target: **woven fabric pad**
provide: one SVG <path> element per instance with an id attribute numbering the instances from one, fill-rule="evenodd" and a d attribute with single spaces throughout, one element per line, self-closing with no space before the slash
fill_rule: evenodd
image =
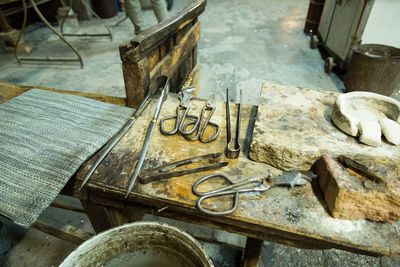
<path id="1" fill-rule="evenodd" d="M 117 106 L 86 98 L 37 89 L 33 89 L 0 105 L 0 214 L 9 218 L 19 225 L 29 227 L 50 204 L 80 166 L 84 162 L 100 148 L 118 131 L 134 111 L 126 107 Z"/>

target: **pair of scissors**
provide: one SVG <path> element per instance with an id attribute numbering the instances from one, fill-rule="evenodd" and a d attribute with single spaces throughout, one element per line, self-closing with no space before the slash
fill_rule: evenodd
<path id="1" fill-rule="evenodd" d="M 200 117 L 200 122 L 198 126 L 197 127 L 197 131 L 195 135 L 184 135 L 185 139 L 191 141 L 198 140 L 203 143 L 207 143 L 211 142 L 215 140 L 219 134 L 220 130 L 220 126 L 212 122 L 210 122 L 210 120 L 216 109 L 216 98 L 215 94 L 212 94 L 210 98 L 207 100 L 206 104 L 202 109 Z M 209 126 L 215 128 L 215 132 L 211 137 L 207 138 L 205 138 L 205 134 L 206 128 Z M 193 122 L 189 122 L 184 125 L 184 129 L 186 129 L 191 125 L 195 124 L 195 122 L 191 121 Z M 205 114 L 208 110 L 210 112 L 209 113 L 203 124 L 201 126 L 201 123 Z M 193 128 L 196 128 L 196 126 L 193 126 Z"/>
<path id="2" fill-rule="evenodd" d="M 218 173 L 205 176 L 199 180 L 193 185 L 192 190 L 194 194 L 200 197 L 197 202 L 196 205 L 199 210 L 210 215 L 225 215 L 230 214 L 236 211 L 238 207 L 239 197 L 240 193 L 257 192 L 263 192 L 278 186 L 288 186 L 293 187 L 297 185 L 303 185 L 311 181 L 312 176 L 303 172 L 288 172 L 276 177 L 271 177 L 271 175 L 261 178 L 252 178 L 236 183 L 232 182 L 225 174 Z M 222 211 L 215 211 L 203 207 L 203 202 L 207 199 L 214 198 L 227 195 L 233 195 L 233 204 L 231 209 Z M 219 179 L 229 184 L 228 186 L 205 192 L 198 192 L 197 187 L 204 182 L 212 179 Z"/>
<path id="3" fill-rule="evenodd" d="M 163 135 L 174 135 L 178 133 L 178 132 L 184 135 L 192 134 L 195 130 L 200 122 L 200 118 L 196 116 L 188 114 L 190 107 L 190 101 L 192 98 L 195 87 L 191 86 L 189 87 L 184 87 L 181 91 L 178 96 L 180 103 L 176 110 L 176 114 L 163 117 L 160 122 L 160 130 Z M 164 122 L 168 120 L 175 120 L 175 124 L 173 130 L 169 131 L 165 130 Z M 188 130 L 184 126 L 184 122 L 187 118 L 189 118 L 195 121 L 192 129 Z M 183 110 L 183 114 L 181 118 L 180 117 L 181 110 Z"/>

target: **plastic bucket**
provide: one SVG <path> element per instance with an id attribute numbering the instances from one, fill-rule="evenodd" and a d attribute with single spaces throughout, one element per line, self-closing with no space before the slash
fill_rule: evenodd
<path id="1" fill-rule="evenodd" d="M 114 228 L 99 234 L 84 242 L 63 261 L 60 266 L 116 266 L 120 267 L 129 266 L 139 266 L 176 267 L 197 266 L 201 267 L 210 266 L 214 266 L 211 260 L 201 246 L 195 239 L 185 232 L 177 228 L 158 222 L 138 222 Z"/>
<path id="2" fill-rule="evenodd" d="M 348 70 L 345 77 L 344 84 L 346 88 L 346 92 L 355 91 L 365 91 L 372 92 L 388 96 L 392 94 L 400 80 L 400 49 L 390 46 L 375 44 L 364 44 L 360 45 L 352 46 L 352 54 L 349 63 Z"/>

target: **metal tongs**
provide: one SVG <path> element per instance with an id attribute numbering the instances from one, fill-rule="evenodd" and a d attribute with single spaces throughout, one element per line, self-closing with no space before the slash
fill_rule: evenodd
<path id="1" fill-rule="evenodd" d="M 210 98 L 207 100 L 206 104 L 202 109 L 199 121 L 200 121 L 199 125 L 198 125 L 196 133 L 194 136 L 188 135 L 184 135 L 185 139 L 191 141 L 198 140 L 203 143 L 208 143 L 214 141 L 218 137 L 220 130 L 220 126 L 210 121 L 210 120 L 216 109 L 216 98 L 215 94 L 212 94 Z M 215 132 L 211 137 L 207 138 L 204 137 L 204 134 L 208 126 L 214 127 L 215 131 Z M 185 131 L 190 125 L 194 125 L 192 129 L 196 129 L 196 121 L 192 121 L 185 124 L 184 127 Z M 202 121 L 205 116 L 206 111 L 209 111 L 209 113 L 205 120 L 203 124 L 201 124 Z"/>
<path id="2" fill-rule="evenodd" d="M 103 151 L 92 166 L 87 174 L 84 179 L 80 187 L 80 190 L 85 185 L 98 166 L 102 161 L 125 134 L 132 126 L 136 120 L 145 109 L 151 101 L 152 98 L 159 88 L 159 87 L 155 86 L 162 83 L 168 83 L 168 78 L 165 76 L 159 76 L 148 88 L 147 94 L 144 99 L 140 105 L 135 111 L 130 118 L 116 134 L 109 140 L 105 146 Z"/>
<path id="3" fill-rule="evenodd" d="M 159 97 L 153 117 L 150 122 L 147 130 L 143 145 L 134 173 L 130 179 L 127 191 L 125 197 L 127 197 L 132 189 L 139 174 L 146 155 L 154 129 L 156 125 L 159 114 L 163 103 L 167 97 L 169 92 L 168 77 L 164 76 L 159 76 L 151 85 L 151 90 L 157 91 L 162 88 L 161 93 Z"/>
<path id="4" fill-rule="evenodd" d="M 186 159 L 167 164 L 153 169 L 147 170 L 142 171 L 139 177 L 139 183 L 146 184 L 154 181 L 158 181 L 171 178 L 173 177 L 177 177 L 189 174 L 202 172 L 212 170 L 218 169 L 228 165 L 228 162 L 221 161 L 219 162 L 213 163 L 216 159 L 222 156 L 222 153 L 214 153 Z M 182 166 L 200 162 L 205 160 L 208 159 L 210 160 L 206 164 L 202 164 L 200 167 L 187 169 L 176 171 L 171 171 L 175 169 Z"/>
<path id="5" fill-rule="evenodd" d="M 240 193 L 257 192 L 263 192 L 278 186 L 288 186 L 293 187 L 297 185 L 304 185 L 310 182 L 315 175 L 304 172 L 293 171 L 295 172 L 288 172 L 276 177 L 272 177 L 269 175 L 263 178 L 251 178 L 234 184 L 225 174 L 218 174 L 218 173 L 206 176 L 197 181 L 193 186 L 192 190 L 195 195 L 200 196 L 196 204 L 197 208 L 204 213 L 211 215 L 225 215 L 230 214 L 236 211 L 238 207 L 239 197 Z M 215 211 L 207 209 L 202 206 L 202 203 L 207 199 L 223 196 L 227 195 L 234 195 L 232 209 L 221 211 Z M 208 180 L 218 178 L 229 184 L 228 186 L 205 192 L 200 192 L 196 189 L 200 184 Z"/>
<path id="6" fill-rule="evenodd" d="M 195 88 L 193 85 L 189 87 L 183 87 L 178 96 L 180 103 L 176 110 L 176 114 L 163 117 L 160 122 L 160 130 L 163 135 L 173 135 L 179 132 L 184 135 L 192 134 L 195 130 L 200 122 L 200 118 L 196 116 L 188 114 L 190 107 L 190 100 L 192 99 Z M 175 120 L 174 130 L 170 131 L 165 130 L 164 124 L 166 120 Z M 189 130 L 187 132 L 184 126 L 184 122 L 186 118 L 194 119 L 194 126 Z M 180 119 L 180 111 L 183 110 L 183 114 Z"/>
<path id="7" fill-rule="evenodd" d="M 239 142 L 240 127 L 241 115 L 242 91 L 241 89 L 240 91 L 240 102 L 238 103 L 238 107 L 236 119 L 236 125 L 235 138 L 232 138 L 231 126 L 230 117 L 230 111 L 229 98 L 228 87 L 226 90 L 226 96 L 227 100 L 226 105 L 226 114 L 227 136 L 227 144 L 225 152 L 226 156 L 231 159 L 237 158 L 240 154 L 241 146 Z"/>

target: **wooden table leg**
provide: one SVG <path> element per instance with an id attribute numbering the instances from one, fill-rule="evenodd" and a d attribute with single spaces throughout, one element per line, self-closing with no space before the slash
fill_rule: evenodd
<path id="1" fill-rule="evenodd" d="M 94 203 L 89 200 L 81 200 L 81 203 L 94 229 L 97 233 L 107 230 L 114 227 L 122 225 L 128 223 L 142 220 L 144 214 L 140 211 L 137 212 L 132 209 L 125 209 L 101 205 Z"/>
<path id="2" fill-rule="evenodd" d="M 242 257 L 242 262 L 241 266 L 246 267 L 251 267 L 258 266 L 259 259 L 262 251 L 263 240 L 256 239 L 249 237 L 247 237 L 246 246 L 245 245 L 245 250 Z"/>
<path id="3" fill-rule="evenodd" d="M 128 222 L 128 218 L 125 217 L 123 211 L 115 208 L 112 208 L 95 204 L 89 201 L 82 201 L 81 199 L 81 203 L 96 233 L 98 233 L 117 226 L 122 225 Z"/>

